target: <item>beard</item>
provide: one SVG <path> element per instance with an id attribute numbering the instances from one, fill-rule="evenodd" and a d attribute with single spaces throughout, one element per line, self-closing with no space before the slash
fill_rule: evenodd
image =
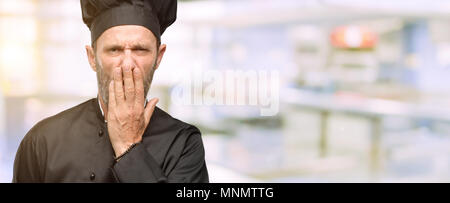
<path id="1" fill-rule="evenodd" d="M 109 85 L 112 79 L 105 71 L 101 64 L 98 62 L 97 58 L 95 59 L 96 65 L 96 71 L 98 87 L 99 95 L 102 99 L 105 106 L 108 108 L 109 100 Z M 156 65 L 157 60 L 155 58 L 155 62 L 153 66 L 148 72 L 148 73 L 144 72 L 143 74 L 144 90 L 144 99 L 148 98 L 147 97 L 147 94 L 149 90 L 152 80 Z"/>

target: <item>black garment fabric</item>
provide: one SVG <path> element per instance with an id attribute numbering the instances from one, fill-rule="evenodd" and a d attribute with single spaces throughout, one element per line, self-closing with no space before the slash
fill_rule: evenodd
<path id="1" fill-rule="evenodd" d="M 24 137 L 17 151 L 14 164 L 13 182 L 98 182 L 144 182 L 153 183 L 174 182 L 181 183 L 200 182 L 204 183 L 209 181 L 208 173 L 205 160 L 205 154 L 200 131 L 194 126 L 175 119 L 162 110 L 156 107 L 143 136 L 142 142 L 133 148 L 116 163 L 114 161 L 114 152 L 108 134 L 107 125 L 104 121 L 97 98 L 95 98 L 39 122 Z"/>

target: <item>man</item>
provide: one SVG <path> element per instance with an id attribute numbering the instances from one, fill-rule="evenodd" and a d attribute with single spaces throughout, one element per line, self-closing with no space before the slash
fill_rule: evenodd
<path id="1" fill-rule="evenodd" d="M 154 72 L 160 64 L 166 49 L 166 44 L 160 44 L 160 37 L 167 27 L 175 21 L 177 4 L 176 0 L 81 0 L 83 20 L 91 31 L 92 46 L 85 46 L 90 65 L 97 75 L 99 93 L 98 98 L 92 99 L 40 122 L 33 127 L 23 139 L 17 152 L 14 167 L 13 182 L 209 182 L 208 174 L 204 158 L 204 150 L 199 130 L 195 127 L 175 119 L 154 105 L 159 101 L 155 98 L 146 103 L 146 98 Z"/>

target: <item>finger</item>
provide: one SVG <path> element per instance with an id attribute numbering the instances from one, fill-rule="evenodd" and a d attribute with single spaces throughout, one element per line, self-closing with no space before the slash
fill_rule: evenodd
<path id="1" fill-rule="evenodd" d="M 125 99 L 126 103 L 130 105 L 134 105 L 135 97 L 135 90 L 133 78 L 133 74 L 130 66 L 123 68 L 123 76 L 125 95 Z"/>
<path id="2" fill-rule="evenodd" d="M 109 95 L 108 104 L 108 108 L 110 107 L 114 107 L 116 104 L 115 97 L 114 86 L 114 82 L 112 81 L 110 81 L 109 88 Z"/>
<path id="3" fill-rule="evenodd" d="M 110 81 L 108 89 L 109 93 L 108 100 L 108 110 L 106 115 L 104 115 L 105 118 L 108 122 L 112 114 L 113 109 L 115 109 L 116 103 L 115 98 L 114 85 L 114 81 Z"/>
<path id="4" fill-rule="evenodd" d="M 143 107 L 144 105 L 145 100 L 144 95 L 144 88 L 143 79 L 143 75 L 140 69 L 138 68 L 134 68 L 133 73 L 134 78 L 135 96 L 135 102 L 136 106 Z"/>
<path id="5" fill-rule="evenodd" d="M 153 113 L 157 103 L 158 103 L 159 99 L 158 98 L 154 98 L 152 99 L 148 102 L 146 107 L 145 108 L 144 112 L 144 116 L 146 127 L 150 121 L 151 117 Z"/>
<path id="6" fill-rule="evenodd" d="M 116 68 L 115 67 L 114 74 L 114 87 L 116 102 L 117 105 L 120 105 L 125 102 L 124 92 L 123 90 L 123 86 L 122 71 L 120 67 Z"/>

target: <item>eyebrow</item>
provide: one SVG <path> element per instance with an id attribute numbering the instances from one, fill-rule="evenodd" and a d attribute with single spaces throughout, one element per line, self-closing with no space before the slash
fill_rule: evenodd
<path id="1" fill-rule="evenodd" d="M 141 43 L 138 43 L 132 46 L 133 49 L 146 49 L 150 50 L 151 47 L 147 45 L 145 45 Z"/>
<path id="2" fill-rule="evenodd" d="M 140 43 L 136 43 L 131 46 L 131 49 L 144 49 L 151 50 L 151 47 L 147 45 Z M 121 50 L 125 48 L 121 45 L 115 44 L 110 44 L 112 45 L 107 45 L 103 48 L 106 50 L 117 49 Z"/>

